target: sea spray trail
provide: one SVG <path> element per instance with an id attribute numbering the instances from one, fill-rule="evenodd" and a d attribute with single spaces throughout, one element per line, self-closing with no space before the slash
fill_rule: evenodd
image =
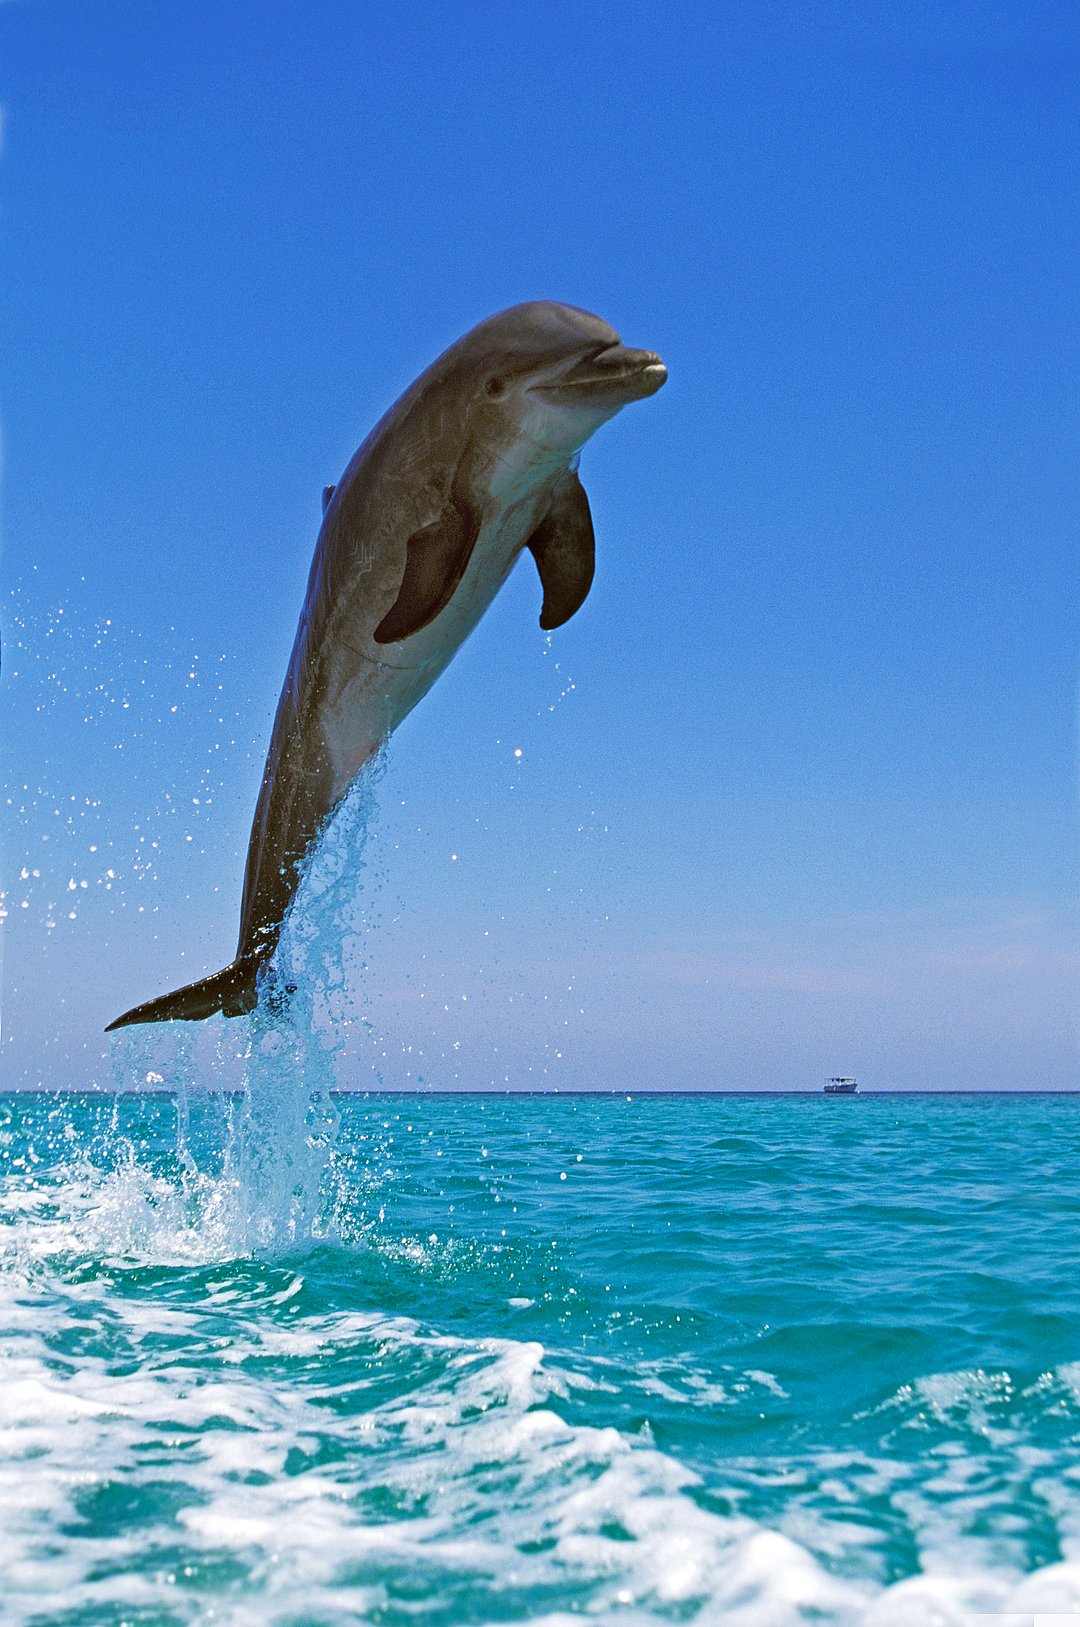
<path id="1" fill-rule="evenodd" d="M 3 1353 L 0 1583 L 11 1622 L 455 1623 L 608 1621 L 907 1627 L 972 1622 L 972 1611 L 1062 1611 L 1080 1608 L 1080 1284 L 1074 1168 L 1080 1135 L 1077 1098 L 943 1099 L 337 1096 L 328 1207 L 305 1235 L 255 1246 L 228 1169 L 243 1099 L 194 1089 L 179 1094 L 0 1098 L 0 1347 Z"/>
<path id="2" fill-rule="evenodd" d="M 338 1115 L 332 1099 L 339 1061 L 352 1027 L 362 1026 L 365 913 L 371 895 L 361 887 L 369 828 L 376 812 L 376 789 L 386 766 L 380 754 L 357 779 L 307 863 L 296 901 L 286 920 L 264 998 L 251 1017 L 123 1031 L 112 1043 L 113 1074 L 118 1090 L 147 1087 L 172 1091 L 177 1104 L 176 1151 L 182 1187 L 193 1210 L 211 1202 L 219 1227 L 229 1215 L 234 1251 L 292 1247 L 333 1227 L 332 1158 Z M 216 1183 L 210 1189 L 191 1132 L 192 1104 L 209 1090 L 228 1101 Z"/>

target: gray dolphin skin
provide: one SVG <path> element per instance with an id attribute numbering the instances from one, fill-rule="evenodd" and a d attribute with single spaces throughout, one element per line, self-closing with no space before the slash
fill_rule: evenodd
<path id="1" fill-rule="evenodd" d="M 323 493 L 324 514 L 295 641 L 276 715 L 248 850 L 236 957 L 224 970 L 128 1010 L 108 1027 L 252 1012 L 306 861 L 327 821 L 362 769 L 436 680 L 486 610 L 524 548 L 533 553 L 543 590 L 540 627 L 557 628 L 580 608 L 593 581 L 594 541 L 588 502 L 576 471 L 579 450 L 594 432 L 627 404 L 656 393 L 668 375 L 658 355 L 624 346 L 611 326 L 592 314 L 561 303 L 524 303 L 487 318 L 449 348 L 412 384 L 369 434 L 336 486 Z"/>

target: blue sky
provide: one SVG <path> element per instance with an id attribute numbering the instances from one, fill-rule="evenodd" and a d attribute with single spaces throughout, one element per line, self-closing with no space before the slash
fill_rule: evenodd
<path id="1" fill-rule="evenodd" d="M 555 297 L 591 308 L 669 363 L 669 385 L 601 430 L 581 461 L 598 531 L 598 579 L 583 611 L 547 643 L 536 627 L 540 589 L 527 559 L 446 675 L 394 738 L 362 875 L 364 1040 L 350 1065 L 357 1083 L 811 1088 L 837 1070 L 878 1086 L 1071 1087 L 1076 1080 L 1077 290 L 1080 27 L 1068 7 L 892 7 L 429 6 L 417 11 L 339 3 L 10 0 L 0 6 L 3 495 L 4 1083 L 83 1084 L 112 1078 L 102 1025 L 126 1006 L 220 965 L 232 955 L 247 829 L 319 520 L 320 498 L 377 416 L 437 352 L 486 313 L 524 298 Z"/>

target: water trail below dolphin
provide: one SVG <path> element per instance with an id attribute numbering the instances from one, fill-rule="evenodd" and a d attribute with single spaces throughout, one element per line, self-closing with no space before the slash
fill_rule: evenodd
<path id="1" fill-rule="evenodd" d="M 193 1227 L 207 1211 L 234 1252 L 292 1249 L 335 1230 L 333 1154 L 339 1119 L 332 1096 L 350 1030 L 365 1025 L 363 984 L 372 895 L 365 852 L 385 762 L 381 755 L 366 767 L 336 812 L 309 859 L 294 903 L 285 922 L 266 987 L 271 991 L 249 1017 L 137 1027 L 119 1031 L 111 1056 L 117 1090 L 145 1089 L 174 1095 L 177 1104 L 175 1153 L 180 1193 Z M 217 1098 L 220 1139 L 207 1168 L 208 1144 L 191 1133 L 195 1105 L 204 1124 L 207 1093 Z M 119 1155 L 116 1124 L 108 1125 L 101 1150 L 111 1167 L 132 1169 L 132 1160 Z"/>

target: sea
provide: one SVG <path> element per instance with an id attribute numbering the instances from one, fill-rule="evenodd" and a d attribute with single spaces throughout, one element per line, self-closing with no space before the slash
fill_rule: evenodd
<path id="1" fill-rule="evenodd" d="M 0 1096 L 0 1618 L 7 1627 L 170 1627 L 197 1623 L 446 1627 L 473 1624 L 927 1627 L 1080 1622 L 1080 1103 L 1078 1095 L 698 1094 L 402 1094 L 288 1087 L 267 1068 L 256 1089 L 221 1091 L 197 1079 L 178 1087 Z"/>

